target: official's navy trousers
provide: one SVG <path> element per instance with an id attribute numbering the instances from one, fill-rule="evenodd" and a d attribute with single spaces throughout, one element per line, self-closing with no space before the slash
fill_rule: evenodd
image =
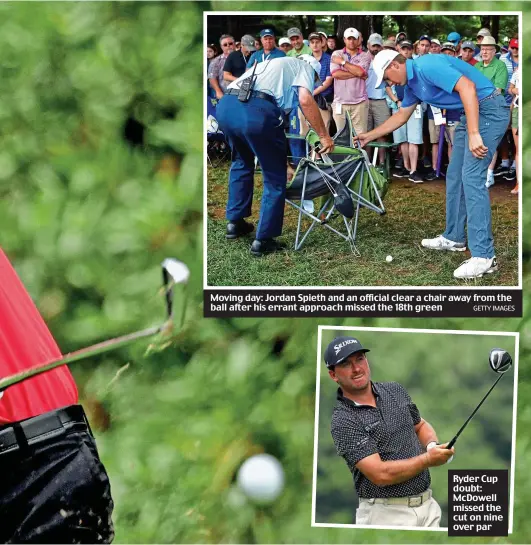
<path id="1" fill-rule="evenodd" d="M 252 98 L 246 103 L 239 101 L 236 95 L 225 95 L 218 104 L 216 113 L 218 122 L 229 143 L 232 153 L 232 162 L 229 179 L 229 196 L 226 212 L 226 216 L 229 221 L 236 221 L 250 216 L 251 212 L 254 183 L 254 157 L 256 156 L 261 167 L 263 175 L 263 192 L 259 221 L 256 232 L 256 239 L 262 240 L 279 236 L 282 231 L 287 180 L 287 167 L 286 138 L 284 133 L 282 112 L 275 104 L 260 98 Z"/>

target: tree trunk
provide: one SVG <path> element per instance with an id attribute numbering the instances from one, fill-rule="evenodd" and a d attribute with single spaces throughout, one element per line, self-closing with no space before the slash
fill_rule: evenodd
<path id="1" fill-rule="evenodd" d="M 481 23 L 482 28 L 488 28 L 490 31 L 491 25 L 491 16 L 489 15 L 480 15 Z"/>
<path id="2" fill-rule="evenodd" d="M 307 34 L 304 35 L 307 36 L 311 33 L 316 31 L 316 20 L 315 16 L 309 15 L 307 17 Z"/>
<path id="3" fill-rule="evenodd" d="M 377 33 L 381 35 L 382 35 L 383 29 L 383 22 L 384 16 L 372 16 L 372 33 Z"/>
<path id="4" fill-rule="evenodd" d="M 337 35 L 339 39 L 338 47 L 342 47 L 343 37 L 344 32 L 347 28 L 354 27 L 362 34 L 364 43 L 366 43 L 371 33 L 369 16 L 361 15 L 339 15 Z"/>
<path id="5" fill-rule="evenodd" d="M 491 33 L 497 43 L 499 40 L 500 18 L 500 15 L 495 15 L 493 16 L 492 17 L 492 24 Z"/>
<path id="6" fill-rule="evenodd" d="M 303 36 L 307 36 L 307 30 L 306 25 L 304 20 L 304 16 L 299 15 L 298 17 L 299 21 L 299 29 L 302 33 Z"/>
<path id="7" fill-rule="evenodd" d="M 398 26 L 398 30 L 397 33 L 400 32 L 405 32 L 410 40 L 412 37 L 408 31 L 407 27 L 408 17 L 410 20 L 411 16 L 403 15 L 393 15 L 393 18 L 396 22 Z M 384 40 L 387 39 L 387 36 L 384 36 Z M 415 38 L 410 41 L 414 42 L 416 38 Z M 382 19 L 382 24 L 383 22 L 383 17 Z"/>

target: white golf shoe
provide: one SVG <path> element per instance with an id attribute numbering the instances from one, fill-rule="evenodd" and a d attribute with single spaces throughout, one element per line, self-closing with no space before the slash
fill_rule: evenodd
<path id="1" fill-rule="evenodd" d="M 462 243 L 455 242 L 445 238 L 441 235 L 439 235 L 432 239 L 423 239 L 421 243 L 423 247 L 435 250 L 456 251 L 462 252 L 466 250 L 466 244 Z"/>
<path id="2" fill-rule="evenodd" d="M 498 270 L 498 266 L 496 256 L 492 258 L 487 258 L 473 257 L 463 262 L 454 272 L 454 277 L 467 279 L 470 278 L 479 278 L 486 274 L 490 274 L 495 272 Z"/>

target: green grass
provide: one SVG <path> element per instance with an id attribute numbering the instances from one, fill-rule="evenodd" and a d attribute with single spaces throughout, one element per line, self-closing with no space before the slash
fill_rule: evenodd
<path id="1" fill-rule="evenodd" d="M 296 231 L 297 210 L 286 204 L 283 233 L 279 239 L 289 247 L 286 251 L 258 258 L 252 257 L 248 249 L 253 236 L 230 241 L 225 239 L 225 209 L 228 185 L 228 163 L 208 171 L 207 203 L 208 207 L 207 242 L 207 284 L 213 286 L 477 286 L 514 286 L 518 284 L 518 203 L 516 198 L 509 199 L 500 194 L 492 198 L 492 218 L 496 252 L 500 267 L 499 272 L 476 280 L 465 282 L 453 278 L 453 271 L 464 260 L 470 257 L 470 253 L 434 252 L 421 247 L 420 240 L 444 232 L 445 212 L 445 191 L 435 191 L 435 185 L 425 184 L 421 186 L 406 181 L 394 180 L 385 199 L 387 214 L 382 216 L 365 209 L 361 211 L 356 246 L 359 255 L 352 254 L 348 243 L 327 229 L 317 225 L 299 252 L 293 249 Z M 255 194 L 251 221 L 256 225 L 258 217 L 262 183 L 261 174 L 255 175 Z M 394 256 L 391 264 L 385 261 L 387 255 Z M 337 217 L 333 225 L 342 225 Z"/>

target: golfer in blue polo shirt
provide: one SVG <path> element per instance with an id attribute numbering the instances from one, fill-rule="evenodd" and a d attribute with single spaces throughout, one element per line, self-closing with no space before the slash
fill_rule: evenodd
<path id="1" fill-rule="evenodd" d="M 503 97 L 490 81 L 472 66 L 459 59 L 444 55 L 428 55 L 408 61 L 396 51 L 384 50 L 375 57 L 372 67 L 378 76 L 376 82 L 377 88 L 384 81 L 389 85 L 405 85 L 405 92 L 400 111 L 374 130 L 357 136 L 362 146 L 395 130 L 407 122 L 418 103 L 425 102 L 438 108 L 452 110 L 464 110 L 464 115 L 455 131 L 453 152 L 446 176 L 446 229 L 443 234 L 431 239 L 422 239 L 422 246 L 433 250 L 465 251 L 467 238 L 472 257 L 459 266 L 454 272 L 455 278 L 476 278 L 496 271 L 498 266 L 494 250 L 491 222 L 491 212 L 489 194 L 484 182 L 488 166 L 507 128 L 509 121 L 509 109 Z"/>

